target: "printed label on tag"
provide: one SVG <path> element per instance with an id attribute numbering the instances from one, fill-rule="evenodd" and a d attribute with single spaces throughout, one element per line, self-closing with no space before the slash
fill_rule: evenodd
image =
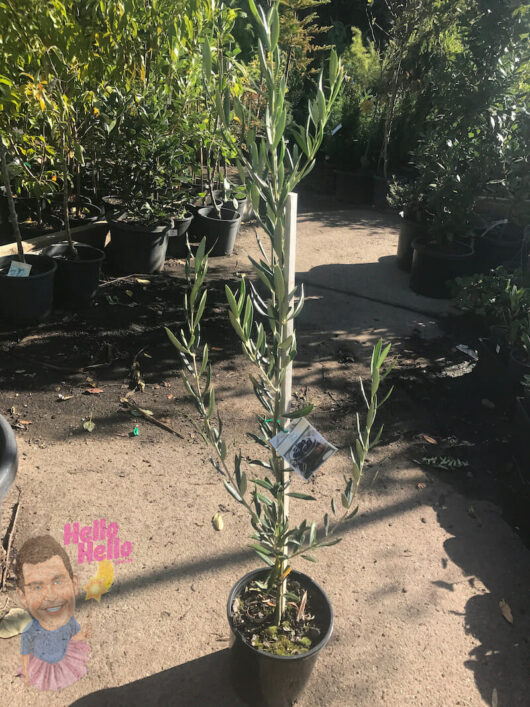
<path id="1" fill-rule="evenodd" d="M 28 263 L 24 263 L 17 261 L 11 261 L 10 267 L 7 276 L 12 277 L 25 277 L 29 276 L 32 266 L 32 265 Z"/>
<path id="2" fill-rule="evenodd" d="M 329 459 L 338 449 L 329 443 L 305 418 L 301 418 L 285 432 L 280 432 L 269 441 L 271 445 L 293 470 L 306 480 L 310 479 L 323 463 Z"/>

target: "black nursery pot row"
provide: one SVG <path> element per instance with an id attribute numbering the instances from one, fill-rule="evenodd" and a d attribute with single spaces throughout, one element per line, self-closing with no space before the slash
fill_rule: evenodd
<path id="1" fill-rule="evenodd" d="M 232 253 L 241 222 L 241 214 L 223 206 L 221 210 L 221 219 L 217 218 L 214 206 L 199 208 L 189 205 L 189 210 L 182 219 L 174 219 L 172 225 L 157 225 L 149 227 L 130 223 L 117 219 L 109 220 L 111 239 L 107 248 L 107 254 L 111 266 L 119 272 L 130 273 L 152 273 L 162 269 L 166 258 L 185 258 L 187 254 L 187 238 L 192 242 L 206 238 L 206 248 L 212 256 L 228 256 Z"/>
<path id="2" fill-rule="evenodd" d="M 399 268 L 410 273 L 410 288 L 418 294 L 430 297 L 447 299 L 451 297 L 451 283 L 455 278 L 486 272 L 493 268 L 511 261 L 520 254 L 522 242 L 522 233 L 512 232 L 502 239 L 493 235 L 477 236 L 472 243 L 455 242 L 450 249 L 429 243 L 429 225 L 403 219 L 400 229 L 397 254 L 397 263 Z"/>
<path id="3" fill-rule="evenodd" d="M 83 202 L 83 219 L 72 218 L 71 227 L 92 224 L 92 228 L 76 233 L 76 257 L 72 256 L 68 245 L 64 243 L 50 246 L 39 255 L 33 254 L 25 256 L 32 269 L 27 277 L 12 277 L 7 274 L 14 256 L 0 257 L 0 316 L 18 326 L 28 325 L 44 321 L 51 313 L 53 306 L 79 309 L 89 305 L 97 290 L 102 263 L 106 256 L 112 269 L 127 274 L 156 272 L 162 269 L 166 258 L 185 258 L 187 254 L 187 239 L 198 241 L 206 236 L 206 246 L 211 256 L 227 256 L 232 254 L 242 217 L 232 204 L 220 205 L 220 220 L 213 206 L 200 207 L 192 206 L 182 219 L 174 219 L 171 225 L 143 226 L 119 219 L 119 204 L 105 204 L 114 218 L 109 218 L 109 224 L 101 223 L 103 212 L 99 207 Z M 109 226 L 111 235 L 110 243 L 105 247 Z M 241 201 L 242 209 L 247 205 Z"/>

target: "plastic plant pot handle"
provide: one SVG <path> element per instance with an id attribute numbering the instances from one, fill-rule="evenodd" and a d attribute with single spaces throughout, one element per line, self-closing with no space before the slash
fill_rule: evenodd
<path id="1" fill-rule="evenodd" d="M 13 430 L 5 418 L 0 415 L 0 521 L 1 523 L 2 504 L 4 498 L 12 484 L 16 476 L 18 465 L 18 457 L 16 439 Z"/>

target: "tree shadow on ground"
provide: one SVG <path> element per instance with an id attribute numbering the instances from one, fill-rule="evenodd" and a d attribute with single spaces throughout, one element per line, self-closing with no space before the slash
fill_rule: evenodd
<path id="1" fill-rule="evenodd" d="M 72 707 L 143 707 L 147 705 L 164 707 L 168 705 L 205 707 L 214 704 L 218 707 L 238 707 L 245 704 L 239 700 L 231 685 L 229 677 L 230 669 L 229 657 L 230 653 L 229 649 L 225 649 L 121 686 L 99 690 L 83 697 L 72 703 Z"/>
<path id="2" fill-rule="evenodd" d="M 422 428 L 437 444 L 427 444 L 415 450 L 415 458 L 448 456 L 462 460 L 468 467 L 438 472 L 423 463 L 428 477 L 443 481 L 450 493 L 442 493 L 433 505 L 440 525 L 452 536 L 443 544 L 449 559 L 460 568 L 469 586 L 477 592 L 465 603 L 464 628 L 478 643 L 464 663 L 473 672 L 478 690 L 486 704 L 492 704 L 495 689 L 499 707 L 521 707 L 528 704 L 528 666 L 530 662 L 530 618 L 527 599 L 530 580 L 530 557 L 522 539 L 530 538 L 529 498 L 513 473 L 509 443 L 510 413 L 502 408 L 484 406 L 482 383 L 475 370 L 453 377 L 447 375 L 444 362 L 433 360 L 432 347 L 440 344 L 421 341 L 414 344 L 415 353 L 430 362 L 425 370 L 411 369 L 406 378 L 402 374 L 402 385 L 418 406 L 417 415 L 423 415 Z M 503 616 L 498 604 L 503 599 L 511 606 L 514 621 L 512 626 Z M 441 574 L 432 583 L 442 590 L 455 591 L 455 586 Z M 509 525 L 522 537 L 517 537 Z"/>
<path id="3" fill-rule="evenodd" d="M 487 509 L 473 519 L 462 505 L 458 504 L 456 508 L 441 508 L 438 512 L 438 519 L 441 525 L 454 535 L 443 544 L 449 559 L 461 568 L 471 587 L 476 588 L 477 593 L 466 602 L 464 624 L 466 632 L 474 637 L 478 643 L 471 651 L 464 665 L 473 672 L 478 690 L 487 704 L 495 704 L 494 691 L 497 695 L 499 707 L 523 707 L 528 705 L 528 667 L 530 663 L 530 619 L 527 600 L 530 580 L 530 562 L 521 542 L 511 532 L 507 525 L 498 522 L 494 515 L 491 529 L 488 522 Z M 499 604 L 504 599 L 511 608 L 514 620 L 512 626 L 502 615 Z M 450 583 L 438 582 L 437 585 L 449 591 L 455 591 Z"/>

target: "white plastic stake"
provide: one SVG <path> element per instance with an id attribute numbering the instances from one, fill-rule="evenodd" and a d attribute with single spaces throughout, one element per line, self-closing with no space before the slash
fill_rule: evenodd
<path id="1" fill-rule="evenodd" d="M 283 273 L 285 285 L 285 298 L 295 288 L 296 235 L 297 213 L 297 194 L 292 192 L 288 196 L 286 207 L 285 230 L 284 257 L 284 264 Z M 290 362 L 287 368 L 281 387 L 282 414 L 288 413 L 290 409 L 292 390 L 292 362 Z M 282 336 L 282 341 L 292 335 L 294 328 L 294 322 L 291 318 L 283 327 Z M 285 495 L 284 506 L 284 517 L 287 517 L 289 512 L 289 497 Z M 284 484 L 289 481 L 289 472 L 284 470 L 283 475 Z M 283 356 L 287 356 L 287 352 L 284 352 Z M 282 459 L 282 463 L 285 468 L 285 464 Z"/>

